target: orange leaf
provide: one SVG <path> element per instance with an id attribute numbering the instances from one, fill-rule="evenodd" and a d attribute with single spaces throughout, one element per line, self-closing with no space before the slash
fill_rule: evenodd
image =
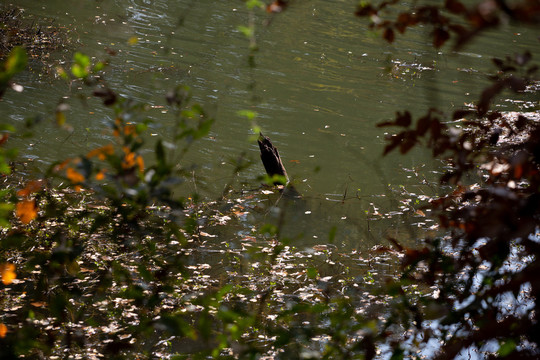
<path id="1" fill-rule="evenodd" d="M 95 178 L 99 181 L 99 180 L 103 180 L 105 177 L 105 172 L 106 171 L 102 170 L 96 174 Z"/>
<path id="2" fill-rule="evenodd" d="M 142 157 L 143 156 L 138 156 L 136 159 L 137 164 L 139 168 L 139 170 L 142 174 L 144 171 L 144 161 Z"/>
<path id="3" fill-rule="evenodd" d="M 4 264 L 0 264 L 0 274 L 2 278 L 2 281 L 4 285 L 8 285 L 12 283 L 15 278 L 16 280 L 15 265 L 10 263 L 6 263 Z"/>
<path id="4" fill-rule="evenodd" d="M 43 181 L 41 180 L 34 180 L 29 182 L 28 182 L 25 187 L 17 192 L 17 195 L 22 197 L 27 196 L 40 190 L 42 190 L 41 189 L 43 185 Z"/>
<path id="5" fill-rule="evenodd" d="M 8 330 L 6 325 L 2 323 L 0 323 L 0 338 L 5 338 L 6 334 L 7 334 Z"/>
<path id="6" fill-rule="evenodd" d="M 59 171 L 64 169 L 71 160 L 72 159 L 67 159 L 65 160 L 61 163 L 55 166 L 55 171 Z"/>
<path id="7" fill-rule="evenodd" d="M 37 210 L 36 205 L 34 200 L 22 200 L 16 204 L 16 214 L 20 220 L 23 224 L 27 224 L 37 217 Z"/>
<path id="8" fill-rule="evenodd" d="M 71 168 L 67 168 L 66 173 L 67 178 L 73 183 L 75 183 L 75 184 L 83 182 L 85 178 L 84 177 L 84 176 L 74 169 L 70 167 Z"/>
<path id="9" fill-rule="evenodd" d="M 131 152 L 125 155 L 124 160 L 122 164 L 122 166 L 124 169 L 128 169 L 132 168 L 135 164 L 135 153 Z"/>
<path id="10" fill-rule="evenodd" d="M 35 307 L 46 307 L 47 305 L 47 303 L 45 302 L 31 302 L 30 304 Z"/>
<path id="11" fill-rule="evenodd" d="M 105 160 L 106 156 L 107 155 L 111 155 L 114 153 L 114 149 L 112 145 L 110 144 L 105 146 L 104 146 L 90 151 L 86 156 L 87 158 L 91 158 L 96 156 L 101 160 Z"/>
<path id="12" fill-rule="evenodd" d="M 128 136 L 131 135 L 135 134 L 135 126 L 133 125 L 126 125 L 124 128 L 124 135 Z"/>

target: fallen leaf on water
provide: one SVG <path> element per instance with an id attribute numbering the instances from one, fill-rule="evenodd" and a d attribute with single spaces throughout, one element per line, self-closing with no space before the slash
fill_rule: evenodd
<path id="1" fill-rule="evenodd" d="M 35 307 L 43 307 L 47 306 L 47 303 L 45 302 L 31 302 L 30 304 Z"/>
<path id="2" fill-rule="evenodd" d="M 210 237 L 217 237 L 217 235 L 213 235 L 202 231 L 200 233 L 201 236 Z"/>

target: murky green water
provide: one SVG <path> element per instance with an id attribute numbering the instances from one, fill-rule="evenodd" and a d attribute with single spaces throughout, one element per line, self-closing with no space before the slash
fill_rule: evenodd
<path id="1" fill-rule="evenodd" d="M 251 125 L 236 113 L 243 109 L 258 111 L 257 122 L 278 147 L 290 175 L 305 201 L 287 207 L 289 235 L 303 233 L 305 245 L 326 241 L 328 232 L 335 224 L 340 229 L 336 240 L 347 247 L 369 247 L 382 242 L 385 236 L 397 234 L 407 242 L 418 236 L 416 229 L 430 227 L 422 216 L 402 216 L 400 212 L 414 213 L 414 204 L 399 203 L 400 194 L 416 199 L 420 195 L 432 195 L 442 191 L 434 184 L 441 164 L 433 161 L 427 152 L 417 151 L 406 157 L 394 155 L 382 158 L 385 130 L 374 127 L 378 122 L 392 118 L 397 110 L 407 109 L 420 116 L 431 106 L 449 112 L 476 100 L 492 69 L 487 59 L 530 49 L 538 51 L 536 34 L 523 29 L 510 28 L 491 34 L 458 53 L 447 47 L 439 51 L 434 50 L 427 39 L 428 29 L 409 30 L 391 46 L 369 31 L 365 22 L 353 16 L 355 1 L 298 1 L 285 12 L 274 17 L 261 13 L 256 17 L 258 50 L 255 56 L 256 68 L 248 66 L 248 41 L 236 28 L 247 24 L 249 16 L 242 1 L 155 1 L 133 0 L 65 2 L 20 0 L 16 2 L 30 14 L 54 19 L 56 24 L 71 29 L 79 50 L 98 59 L 110 58 L 111 65 L 106 76 L 110 85 L 124 96 L 147 102 L 158 107 L 149 113 L 155 122 L 152 132 L 165 137 L 173 117 L 162 110 L 166 91 L 180 84 L 190 85 L 195 97 L 216 120 L 210 137 L 195 146 L 186 161 L 200 164 L 194 175 L 203 181 L 196 189 L 209 198 L 216 198 L 233 175 L 230 160 L 245 152 L 257 162 L 238 177 L 236 190 L 246 190 L 238 183 L 247 182 L 255 189 L 259 183 L 254 179 L 264 171 L 258 160 L 258 145 L 248 141 Z M 25 157 L 34 159 L 32 167 L 43 171 L 51 161 L 84 153 L 108 141 L 103 131 L 104 123 L 112 114 L 92 100 L 85 104 L 76 98 L 77 91 L 51 74 L 24 73 L 16 80 L 26 88 L 22 94 L 9 93 L 0 104 L 0 113 L 4 120 L 17 124 L 36 113 L 52 117 L 56 105 L 63 96 L 72 107 L 67 121 L 73 126 L 73 133 L 60 131 L 52 125 L 42 125 L 37 136 L 22 152 Z M 250 208 L 258 208 L 246 220 L 259 222 L 273 219 L 271 205 L 278 201 L 277 196 L 258 196 Z M 502 101 L 501 109 L 516 110 L 515 105 Z M 71 58 L 71 54 L 52 54 L 57 58 Z M 127 44 L 132 36 L 139 39 L 136 45 Z M 107 49 L 115 51 L 116 56 L 110 56 Z"/>

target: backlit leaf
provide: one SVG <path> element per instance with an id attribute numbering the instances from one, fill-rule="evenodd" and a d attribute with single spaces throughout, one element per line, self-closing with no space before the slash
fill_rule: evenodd
<path id="1" fill-rule="evenodd" d="M 69 166 L 66 170 L 66 175 L 69 180 L 73 183 L 75 184 L 83 182 L 85 178 L 84 177 L 83 175 L 74 169 L 70 167 Z"/>
<path id="2" fill-rule="evenodd" d="M 5 63 L 5 68 L 6 72 L 12 75 L 21 71 L 26 67 L 27 61 L 27 56 L 25 50 L 21 47 L 14 47 L 10 54 L 8 58 Z"/>
<path id="3" fill-rule="evenodd" d="M 6 263 L 4 264 L 0 264 L 0 274 L 4 285 L 8 285 L 12 283 L 15 278 L 16 280 L 15 265 L 11 263 Z M 0 337 L 2 337 L 1 335 L 0 333 Z"/>
<path id="4" fill-rule="evenodd" d="M 37 217 L 37 208 L 34 200 L 23 200 L 18 202 L 16 206 L 16 214 L 17 216 L 23 224 L 27 224 Z"/>

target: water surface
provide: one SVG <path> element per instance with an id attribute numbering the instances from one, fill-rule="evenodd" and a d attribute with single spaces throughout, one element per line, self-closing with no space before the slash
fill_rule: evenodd
<path id="1" fill-rule="evenodd" d="M 411 29 L 393 44 L 387 44 L 376 34 L 370 32 L 365 21 L 353 16 L 355 1 L 334 0 L 297 2 L 283 13 L 274 17 L 258 11 L 255 18 L 258 50 L 255 55 L 256 68 L 248 65 L 249 42 L 237 27 L 248 23 L 249 15 L 242 1 L 153 1 L 133 0 L 65 2 L 21 0 L 17 2 L 28 14 L 53 19 L 56 24 L 70 29 L 77 42 L 77 49 L 97 59 L 109 59 L 110 66 L 105 75 L 108 83 L 122 95 L 155 106 L 148 114 L 154 122 L 151 133 L 166 137 L 174 117 L 164 110 L 166 92 L 179 85 L 191 86 L 195 99 L 217 120 L 210 135 L 194 146 L 184 162 L 199 164 L 193 175 L 201 182 L 185 184 L 186 192 L 196 190 L 209 200 L 217 198 L 234 175 L 231 160 L 244 152 L 255 164 L 237 177 L 234 184 L 235 194 L 248 194 L 260 185 L 256 179 L 264 170 L 258 159 L 258 146 L 249 140 L 250 123 L 236 113 L 246 108 L 258 112 L 257 122 L 278 148 L 294 184 L 304 196 L 303 201 L 286 205 L 288 235 L 303 234 L 298 244 L 310 245 L 326 241 L 328 232 L 336 224 L 339 229 L 337 242 L 348 248 L 367 248 L 383 242 L 386 236 L 397 236 L 407 242 L 414 242 L 431 223 L 413 210 L 419 206 L 402 200 L 434 195 L 443 191 L 435 181 L 442 170 L 442 163 L 432 160 L 428 151 L 417 150 L 405 157 L 394 155 L 382 157 L 386 129 L 376 128 L 376 123 L 394 118 L 396 111 L 408 109 L 417 117 L 433 106 L 449 113 L 476 100 L 481 89 L 488 84 L 487 75 L 495 71 L 487 59 L 537 48 L 536 34 L 524 29 L 507 28 L 487 35 L 457 53 L 448 46 L 438 51 L 431 47 L 428 28 Z M 103 125 L 114 115 L 92 98 L 82 102 L 76 95 L 82 92 L 49 74 L 27 72 L 16 80 L 26 88 L 22 94 L 9 93 L 0 104 L 0 113 L 5 120 L 18 125 L 36 113 L 50 119 L 61 97 L 72 106 L 67 118 L 74 132 L 61 131 L 50 124 L 42 124 L 32 143 L 25 143 L 22 153 L 37 171 L 44 171 L 52 161 L 84 153 L 109 141 Z M 283 206 L 278 195 L 259 194 L 250 206 L 253 214 L 245 219 L 249 222 L 274 221 L 273 205 Z M 520 107 L 501 99 L 501 110 L 516 110 Z M 63 59 L 71 59 L 71 53 L 51 54 L 64 67 Z M 538 106 L 537 100 L 529 99 L 525 106 Z M 137 44 L 129 45 L 129 39 L 138 38 Z"/>

